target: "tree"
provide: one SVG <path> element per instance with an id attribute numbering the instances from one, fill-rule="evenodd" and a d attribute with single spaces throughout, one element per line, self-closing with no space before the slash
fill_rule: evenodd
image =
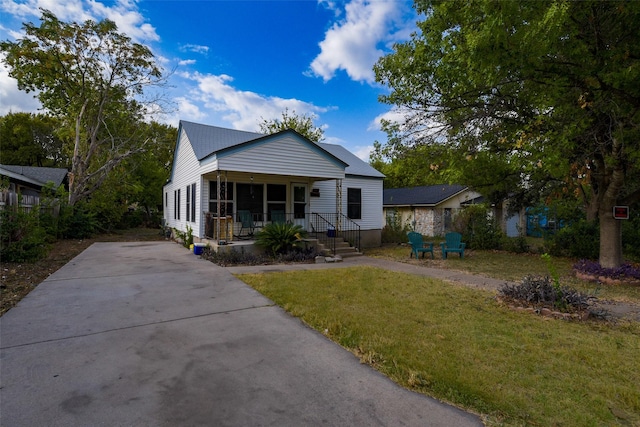
<path id="1" fill-rule="evenodd" d="M 37 90 L 39 99 L 46 110 L 63 121 L 63 126 L 73 144 L 70 179 L 69 202 L 72 205 L 88 197 L 99 188 L 111 171 L 126 158 L 142 150 L 146 142 L 138 133 L 136 129 L 144 114 L 159 104 L 157 99 L 143 100 L 144 90 L 162 82 L 161 72 L 154 62 L 152 52 L 145 46 L 133 42 L 126 35 L 118 33 L 116 24 L 108 19 L 98 22 L 89 20 L 82 24 L 61 22 L 53 13 L 42 9 L 41 26 L 30 23 L 23 24 L 25 36 L 15 42 L 6 41 L 0 42 L 0 48 L 6 55 L 3 60 L 10 69 L 9 74 L 17 80 L 19 89 L 28 91 Z"/>
<path id="2" fill-rule="evenodd" d="M 296 114 L 295 110 L 290 113 L 286 108 L 281 119 L 268 120 L 263 118 L 261 123 L 259 124 L 261 132 L 268 134 L 276 133 L 283 130 L 292 129 L 314 142 L 321 142 L 324 138 L 324 132 L 322 128 L 315 126 L 313 122 L 317 117 L 314 115 L 300 115 Z"/>
<path id="3" fill-rule="evenodd" d="M 522 191 L 554 191 L 577 195 L 583 199 L 587 218 L 600 221 L 600 265 L 614 268 L 622 263 L 621 224 L 611 216 L 615 204 L 631 205 L 640 201 L 639 165 L 640 151 L 640 33 L 636 30 L 640 17 L 640 3 L 623 1 L 560 1 L 556 2 L 479 0 L 468 2 L 461 8 L 457 2 L 416 0 L 416 9 L 425 16 L 410 41 L 394 46 L 394 52 L 380 59 L 375 67 L 376 79 L 392 90 L 380 100 L 407 112 L 406 119 L 397 130 L 397 137 L 412 144 L 446 145 L 458 152 L 457 165 L 465 170 L 481 170 L 477 162 L 491 160 L 492 168 L 499 164 L 504 171 L 517 172 L 517 187 Z M 500 175 L 496 175 L 493 183 L 499 183 Z"/>
<path id="4" fill-rule="evenodd" d="M 12 165 L 50 167 L 68 167 L 68 157 L 64 151 L 62 140 L 57 136 L 56 132 L 60 125 L 59 121 L 52 117 L 41 114 L 20 113 L 10 113 L 0 118 L 0 163 Z"/>

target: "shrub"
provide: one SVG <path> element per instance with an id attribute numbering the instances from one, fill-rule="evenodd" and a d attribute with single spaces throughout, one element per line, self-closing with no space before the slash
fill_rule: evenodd
<path id="1" fill-rule="evenodd" d="M 381 239 L 381 243 L 404 243 L 408 241 L 407 234 L 411 230 L 408 224 L 402 224 L 401 216 L 397 210 L 394 210 L 393 215 L 388 215 L 386 219 L 386 224 L 382 230 Z"/>
<path id="2" fill-rule="evenodd" d="M 514 237 L 509 237 L 503 236 L 501 245 L 502 249 L 510 252 L 519 253 L 525 253 L 530 251 L 531 249 L 526 237 L 522 236 Z"/>
<path id="3" fill-rule="evenodd" d="M 45 230 L 39 225 L 39 211 L 36 207 L 29 212 L 23 212 L 20 208 L 16 209 L 6 208 L 0 211 L 0 256 L 4 262 L 32 262 L 46 255 L 47 251 L 47 236 Z"/>
<path id="4" fill-rule="evenodd" d="M 194 242 L 193 237 L 193 231 L 192 229 L 188 224 L 186 232 L 176 229 L 174 229 L 174 233 L 177 237 L 177 238 L 181 240 L 183 246 L 189 249 Z"/>
<path id="5" fill-rule="evenodd" d="M 595 261 L 591 261 L 582 259 L 576 263 L 573 267 L 575 271 L 596 277 L 605 277 L 618 280 L 629 279 L 640 280 L 640 268 L 637 267 L 630 264 L 624 264 L 616 268 L 602 268 L 599 263 Z"/>
<path id="6" fill-rule="evenodd" d="M 561 229 L 553 235 L 547 236 L 547 244 L 549 252 L 553 255 L 578 258 L 597 259 L 599 256 L 599 227 L 596 223 L 581 220 Z"/>
<path id="7" fill-rule="evenodd" d="M 274 256 L 270 256 L 267 254 L 258 254 L 250 252 L 245 252 L 243 247 L 240 251 L 233 250 L 220 252 L 215 252 L 209 248 L 205 250 L 202 257 L 210 261 L 223 267 L 237 265 L 260 265 L 276 263 L 308 262 L 315 259 L 316 256 L 320 255 L 315 248 L 301 249 L 297 248 L 287 253 Z"/>
<path id="8" fill-rule="evenodd" d="M 93 236 L 97 231 L 99 227 L 99 222 L 96 217 L 95 213 L 90 211 L 85 203 L 81 203 L 70 207 L 67 206 L 61 213 L 60 224 L 60 228 L 62 231 L 62 237 L 74 239 L 84 239 Z"/>
<path id="9" fill-rule="evenodd" d="M 236 265 L 260 265 L 269 263 L 270 259 L 265 255 L 245 252 L 243 247 L 240 251 L 233 250 L 216 252 L 208 248 L 203 252 L 202 257 L 216 264 L 224 267 Z"/>
<path id="10" fill-rule="evenodd" d="M 261 231 L 256 234 L 256 245 L 265 249 L 274 256 L 292 251 L 294 247 L 298 247 L 300 242 L 308 234 L 301 225 L 286 223 L 270 223 L 264 227 Z"/>
<path id="11" fill-rule="evenodd" d="M 594 297 L 575 290 L 569 287 L 563 286 L 559 287 L 554 285 L 553 281 L 549 277 L 533 276 L 525 276 L 521 284 L 505 284 L 499 289 L 499 293 L 508 298 L 526 303 L 528 305 L 552 306 L 558 309 L 565 310 L 569 308 L 577 310 L 583 310 L 588 308 L 591 302 Z"/>
<path id="12" fill-rule="evenodd" d="M 492 216 L 490 211 L 486 205 L 473 205 L 467 207 L 456 216 L 454 229 L 463 235 L 463 241 L 467 242 L 467 247 L 471 249 L 500 249 L 503 235 L 497 220 Z"/>
<path id="13" fill-rule="evenodd" d="M 640 240 L 640 212 L 639 207 L 635 209 L 630 209 L 630 216 L 629 220 L 624 220 L 622 224 L 622 237 L 623 251 L 626 256 L 637 261 L 640 261 L 640 246 L 638 243 Z"/>

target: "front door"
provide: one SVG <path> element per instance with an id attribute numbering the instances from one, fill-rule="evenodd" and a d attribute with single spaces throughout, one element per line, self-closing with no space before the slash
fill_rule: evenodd
<path id="1" fill-rule="evenodd" d="M 292 187 L 293 213 L 293 218 L 294 224 L 302 226 L 306 231 L 308 228 L 308 202 L 307 198 L 308 188 L 307 184 L 293 184 Z"/>

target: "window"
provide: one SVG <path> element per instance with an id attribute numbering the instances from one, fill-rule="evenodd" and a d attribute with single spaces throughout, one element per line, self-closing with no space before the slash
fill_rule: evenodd
<path id="1" fill-rule="evenodd" d="M 452 222 L 452 209 L 450 208 L 445 208 L 443 213 L 444 215 L 444 231 L 449 231 L 451 230 Z"/>
<path id="2" fill-rule="evenodd" d="M 264 202 L 264 184 L 243 184 L 239 183 L 236 184 L 237 196 L 237 210 L 249 210 L 253 215 L 253 220 L 262 221 Z"/>
<path id="3" fill-rule="evenodd" d="M 181 191 L 179 188 L 178 190 L 174 190 L 174 219 L 180 219 L 180 199 Z"/>
<path id="4" fill-rule="evenodd" d="M 196 221 L 196 202 L 195 204 L 196 198 L 196 184 L 194 183 L 187 186 L 186 189 L 186 221 L 189 222 L 189 221 L 194 222 Z"/>
<path id="5" fill-rule="evenodd" d="M 191 205 L 191 199 L 190 186 L 187 186 L 186 189 L 186 221 L 188 222 L 190 221 Z"/>
<path id="6" fill-rule="evenodd" d="M 221 182 L 220 189 L 220 216 L 224 217 L 232 215 L 233 211 L 234 186 L 232 182 Z M 210 181 L 209 202 L 209 210 L 214 216 L 218 216 L 218 188 L 217 181 Z"/>
<path id="7" fill-rule="evenodd" d="M 347 214 L 348 218 L 353 219 L 362 219 L 362 212 L 361 189 L 359 188 L 347 188 Z"/>
<path id="8" fill-rule="evenodd" d="M 297 186 L 295 184 L 293 188 L 294 216 L 295 219 L 305 219 L 306 215 L 306 201 L 307 203 L 306 195 L 307 187 L 303 185 L 304 186 Z"/>
<path id="9" fill-rule="evenodd" d="M 286 185 L 274 184 L 267 184 L 267 206 L 268 220 L 273 222 L 272 214 L 274 211 L 278 211 L 282 213 L 286 213 Z"/>
<path id="10" fill-rule="evenodd" d="M 165 207 L 168 208 L 168 192 L 165 192 Z"/>
<path id="11" fill-rule="evenodd" d="M 192 222 L 196 222 L 196 183 L 191 184 L 191 203 L 192 201 L 191 208 L 191 218 Z"/>

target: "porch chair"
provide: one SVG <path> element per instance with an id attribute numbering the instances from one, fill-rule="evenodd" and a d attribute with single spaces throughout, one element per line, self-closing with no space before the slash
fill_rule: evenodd
<path id="1" fill-rule="evenodd" d="M 411 257 L 415 254 L 416 259 L 418 259 L 418 254 L 422 252 L 423 259 L 426 252 L 432 253 L 431 254 L 432 259 L 434 259 L 434 244 L 431 242 L 423 242 L 423 238 L 421 234 L 417 232 L 408 232 L 407 234 L 412 247 Z"/>
<path id="2" fill-rule="evenodd" d="M 271 213 L 271 219 L 272 223 L 284 224 L 286 221 L 285 212 L 281 210 L 273 210 Z"/>
<path id="3" fill-rule="evenodd" d="M 455 232 L 450 232 L 445 235 L 445 242 L 440 243 L 442 251 L 442 258 L 445 259 L 447 258 L 447 253 L 451 252 L 455 252 L 459 253 L 461 259 L 464 255 L 464 251 L 466 244 L 463 242 L 461 242 L 462 234 Z"/>
<path id="4" fill-rule="evenodd" d="M 252 213 L 248 210 L 238 210 L 238 218 L 241 223 L 241 228 L 239 232 L 238 238 L 250 238 L 254 235 L 255 229 L 260 227 L 255 225 Z M 243 234 L 243 230 L 248 229 L 247 234 Z"/>

